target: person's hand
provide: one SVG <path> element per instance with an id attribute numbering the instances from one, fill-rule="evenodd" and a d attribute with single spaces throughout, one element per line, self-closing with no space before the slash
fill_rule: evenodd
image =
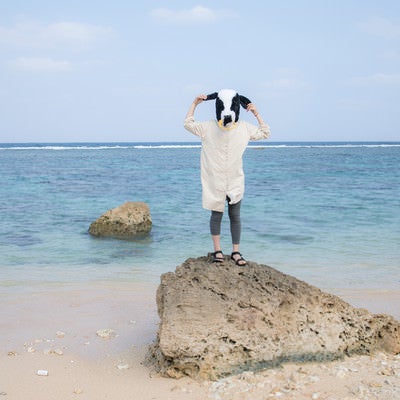
<path id="1" fill-rule="evenodd" d="M 253 103 L 249 103 L 247 106 L 246 111 L 249 112 L 249 111 L 253 113 L 255 117 L 256 116 L 258 115 L 258 111 L 256 107 Z"/>
<path id="2" fill-rule="evenodd" d="M 207 96 L 203 94 L 201 94 L 197 96 L 196 97 L 194 101 L 194 103 L 196 106 L 202 102 L 207 99 Z"/>

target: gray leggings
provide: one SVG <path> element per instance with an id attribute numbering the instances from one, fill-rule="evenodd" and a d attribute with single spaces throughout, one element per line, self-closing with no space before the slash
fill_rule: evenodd
<path id="1" fill-rule="evenodd" d="M 228 213 L 230 221 L 230 228 L 232 239 L 232 244 L 240 244 L 241 228 L 241 220 L 240 213 L 241 201 L 237 202 L 239 203 L 233 204 L 228 204 Z M 221 224 L 223 212 L 216 211 L 212 211 L 210 219 L 210 229 L 211 235 L 220 235 L 221 229 Z"/>

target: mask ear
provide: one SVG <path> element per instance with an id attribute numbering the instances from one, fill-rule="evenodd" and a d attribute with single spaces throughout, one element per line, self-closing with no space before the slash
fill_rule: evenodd
<path id="1" fill-rule="evenodd" d="M 217 98 L 218 94 L 219 93 L 215 92 L 214 93 L 207 95 L 206 101 L 209 100 L 213 100 Z"/>
<path id="2" fill-rule="evenodd" d="M 251 102 L 251 100 L 250 100 L 244 96 L 240 95 L 239 97 L 240 99 L 240 103 L 243 108 L 247 109 L 248 104 L 252 103 Z"/>

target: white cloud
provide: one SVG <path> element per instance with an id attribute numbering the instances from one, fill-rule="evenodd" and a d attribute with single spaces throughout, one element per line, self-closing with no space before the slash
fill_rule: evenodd
<path id="1" fill-rule="evenodd" d="M 62 72 L 69 71 L 72 69 L 72 65 L 69 61 L 64 61 L 54 60 L 50 58 L 38 57 L 20 57 L 10 63 L 11 67 L 15 69 L 23 71 L 44 72 Z"/>
<path id="2" fill-rule="evenodd" d="M 60 22 L 44 25 L 30 21 L 25 21 L 16 24 L 12 27 L 8 27 L 0 26 L 0 44 L 22 47 L 35 48 L 56 48 L 62 46 L 72 47 L 76 49 L 86 48 L 98 41 L 110 38 L 115 34 L 111 28 L 88 24 L 73 22 Z"/>
<path id="3" fill-rule="evenodd" d="M 113 32 L 111 28 L 107 28 L 94 25 L 71 22 L 62 22 L 49 25 L 44 33 L 47 38 L 52 37 L 55 42 L 62 42 L 75 44 L 80 43 L 80 44 L 89 45 L 98 41 L 109 37 L 113 35 Z"/>
<path id="4" fill-rule="evenodd" d="M 180 24 L 195 23 L 212 23 L 218 20 L 232 17 L 235 15 L 231 11 L 225 10 L 213 10 L 209 8 L 205 7 L 199 5 L 187 10 L 174 10 L 163 8 L 155 9 L 151 11 L 150 16 L 154 19 L 164 23 Z"/>
<path id="5" fill-rule="evenodd" d="M 399 38 L 400 36 L 400 22 L 395 22 L 387 18 L 376 16 L 374 16 L 365 21 L 359 23 L 358 26 L 361 30 L 371 35 L 376 36 L 383 37 L 388 39 Z"/>
<path id="6" fill-rule="evenodd" d="M 307 85 L 304 81 L 297 79 L 284 77 L 286 78 L 279 78 L 272 80 L 267 81 L 263 84 L 267 89 L 278 90 L 291 90 L 303 88 L 307 86 Z"/>
<path id="7" fill-rule="evenodd" d="M 274 77 L 262 83 L 262 87 L 267 94 L 268 92 L 268 96 L 280 97 L 284 96 L 291 95 L 295 92 L 302 91 L 310 85 L 302 78 L 302 72 L 295 68 L 291 68 L 285 67 L 276 69 L 272 74 Z"/>
<path id="8" fill-rule="evenodd" d="M 376 85 L 400 85 L 400 73 L 394 74 L 376 73 L 376 74 L 365 76 L 354 77 L 350 79 L 350 83 L 353 84 L 365 86 Z"/>

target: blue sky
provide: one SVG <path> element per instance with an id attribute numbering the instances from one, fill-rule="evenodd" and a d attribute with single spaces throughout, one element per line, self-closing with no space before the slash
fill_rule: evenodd
<path id="1" fill-rule="evenodd" d="M 213 92 L 223 88 L 233 88 L 253 101 L 271 127 L 273 141 L 324 140 L 400 140 L 400 0 L 369 0 L 197 1 L 67 0 L 14 0 L 0 5 L 0 142 L 149 141 L 183 141 L 195 139 L 181 127 L 184 115 L 196 94 Z M 200 104 L 196 116 L 200 119 L 214 119 L 214 105 L 209 102 Z M 242 118 L 251 121 L 251 116 L 243 112 Z"/>

